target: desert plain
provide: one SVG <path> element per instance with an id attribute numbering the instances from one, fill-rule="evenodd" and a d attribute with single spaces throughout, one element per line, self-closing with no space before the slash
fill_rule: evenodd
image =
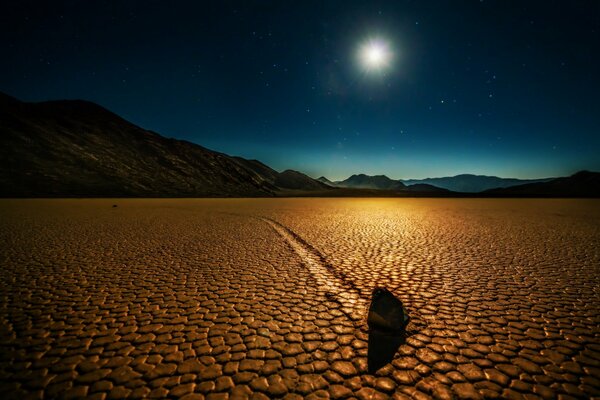
<path id="1" fill-rule="evenodd" d="M 226 399 L 302 398 L 529 399 L 567 399 L 600 397 L 600 200 L 584 199 L 106 199 L 0 200 L 0 394 L 3 399 L 81 398 L 100 399 L 143 398 Z M 369 351 L 380 342 L 371 340 L 365 317 L 373 288 L 385 287 L 403 302 L 411 317 L 406 335 L 377 371 L 369 367 Z"/>

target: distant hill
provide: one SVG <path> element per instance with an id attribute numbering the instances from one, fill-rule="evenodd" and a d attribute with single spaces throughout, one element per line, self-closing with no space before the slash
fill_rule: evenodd
<path id="1" fill-rule="evenodd" d="M 286 170 L 280 173 L 279 173 L 273 183 L 277 186 L 282 188 L 298 190 L 318 190 L 331 189 L 328 185 L 311 178 L 304 174 L 293 170 Z"/>
<path id="2" fill-rule="evenodd" d="M 368 189 L 391 190 L 401 190 L 405 188 L 405 186 L 402 182 L 390 179 L 390 178 L 384 175 L 379 175 L 371 176 L 363 174 L 359 174 L 357 175 L 353 175 L 343 181 L 338 181 L 334 183 L 336 187 L 353 188 Z"/>
<path id="3" fill-rule="evenodd" d="M 81 100 L 26 103 L 0 93 L 0 196 L 6 197 L 141 196 L 147 197 L 262 196 L 285 195 L 288 191 L 334 190 L 328 186 L 296 171 L 278 172 L 258 161 L 229 156 L 186 141 L 166 138 L 154 132 L 140 128 L 97 104 Z"/>
<path id="4" fill-rule="evenodd" d="M 507 188 L 492 189 L 483 193 L 487 195 L 513 197 L 600 197 L 600 172 L 581 171 L 569 177 L 558 178 L 544 182 L 532 183 L 514 186 Z"/>
<path id="5" fill-rule="evenodd" d="M 325 177 L 319 177 L 318 181 L 337 188 L 385 191 L 389 194 L 394 193 L 419 193 L 419 195 L 472 197 L 477 196 L 485 197 L 494 196 L 508 196 L 595 197 L 597 192 L 596 173 L 584 171 L 568 178 L 551 178 L 526 180 L 511 178 L 501 178 L 493 176 L 484 176 L 465 174 L 452 177 L 402 180 L 394 180 L 384 175 L 371 176 L 363 174 L 355 174 L 342 181 L 331 181 Z"/>
<path id="6" fill-rule="evenodd" d="M 379 175 L 371 176 L 363 174 L 357 174 L 351 176 L 345 180 L 333 182 L 323 176 L 316 179 L 325 184 L 338 188 L 348 189 L 375 190 L 384 191 L 390 194 L 403 192 L 404 194 L 417 193 L 420 195 L 448 195 L 452 193 L 448 190 L 431 185 L 425 184 L 418 184 L 411 186 L 404 185 L 401 181 L 392 179 L 384 175 Z"/>
<path id="7" fill-rule="evenodd" d="M 453 193 L 451 191 L 431 185 L 427 184 L 415 184 L 407 186 L 406 186 L 404 190 L 414 192 L 419 192 L 424 193 L 428 192 L 445 193 Z"/>
<path id="8" fill-rule="evenodd" d="M 329 186 L 335 186 L 334 182 L 330 181 L 330 180 L 323 176 L 322 176 L 318 178 L 317 179 L 317 180 Z"/>
<path id="9" fill-rule="evenodd" d="M 457 192 L 472 193 L 482 192 L 489 189 L 510 187 L 512 186 L 530 183 L 545 182 L 555 178 L 537 179 L 531 179 L 527 180 L 511 178 L 502 178 L 494 176 L 475 175 L 467 174 L 463 174 L 451 177 L 430 178 L 422 179 L 414 179 L 402 180 L 402 182 L 408 186 L 418 184 L 427 184 Z"/>

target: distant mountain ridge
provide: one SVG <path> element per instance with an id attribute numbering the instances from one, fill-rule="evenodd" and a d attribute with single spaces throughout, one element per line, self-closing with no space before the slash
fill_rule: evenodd
<path id="1" fill-rule="evenodd" d="M 407 186 L 402 182 L 398 180 L 394 180 L 384 175 L 371 176 L 363 174 L 357 174 L 351 176 L 345 180 L 333 182 L 323 176 L 317 178 L 317 180 L 327 185 L 340 188 L 367 189 L 403 192 L 412 192 L 446 194 L 451 192 L 446 189 L 427 184 L 418 184 Z"/>
<path id="2" fill-rule="evenodd" d="M 555 178 L 531 179 L 501 178 L 494 176 L 477 175 L 469 174 L 462 174 L 449 177 L 401 180 L 405 185 L 423 184 L 427 184 L 457 192 L 470 193 L 475 193 L 484 191 L 490 189 L 507 187 L 529 183 L 546 182 Z"/>
<path id="3" fill-rule="evenodd" d="M 351 188 L 371 189 L 392 190 L 403 190 L 406 186 L 402 182 L 390 179 L 389 177 L 382 175 L 369 176 L 364 174 L 360 174 L 356 175 L 353 175 L 341 182 L 335 182 L 336 186 Z"/>
<path id="4" fill-rule="evenodd" d="M 429 192 L 433 195 L 438 196 L 473 197 L 600 197 L 600 172 L 581 171 L 569 177 L 538 179 L 525 180 L 463 174 L 455 177 L 439 178 L 430 178 L 422 180 L 403 180 L 410 185 L 403 187 L 397 184 L 403 182 L 399 180 L 393 180 L 384 175 L 370 176 L 364 174 L 354 175 L 345 180 L 332 182 L 325 177 L 318 178 L 318 180 L 331 186 L 341 188 L 353 188 L 360 187 L 384 191 L 391 190 L 398 192 L 418 192 L 422 194 Z M 478 192 L 452 191 L 429 184 L 419 182 L 451 182 L 455 178 L 454 186 L 447 186 L 464 188 L 465 180 L 470 184 L 467 188 L 473 189 L 473 177 L 482 179 L 480 185 L 502 184 L 511 186 L 489 189 Z"/>
<path id="5" fill-rule="evenodd" d="M 335 186 L 334 182 L 330 181 L 330 180 L 323 176 L 317 178 L 317 180 L 327 185 L 331 186 Z"/>
<path id="6" fill-rule="evenodd" d="M 309 191 L 313 190 L 328 191 L 330 187 L 299 172 L 288 170 L 280 173 L 258 161 L 229 156 L 186 141 L 166 138 L 154 132 L 140 128 L 97 104 L 79 100 L 26 103 L 0 93 L 0 196 L 7 197 L 70 196 L 139 196 L 150 197 L 271 196 L 289 193 L 299 190 Z"/>
<path id="7" fill-rule="evenodd" d="M 588 171 L 581 171 L 569 177 L 563 177 L 544 182 L 531 183 L 503 188 L 493 189 L 483 192 L 487 195 L 505 197 L 529 197 L 533 196 L 540 197 L 600 197 L 600 173 Z"/>
<path id="8" fill-rule="evenodd" d="M 288 170 L 278 172 L 259 161 L 229 156 L 183 140 L 171 139 L 136 126 L 97 104 L 80 100 L 70 100 L 27 103 L 0 93 L 0 197 L 235 197 L 270 196 L 449 197 L 600 197 L 600 173 L 583 171 L 569 177 L 532 180 L 523 180 L 464 174 L 452 177 L 417 180 L 395 180 L 383 175 L 370 176 L 363 174 L 352 175 L 344 181 L 332 182 L 324 177 L 314 179 L 298 171 Z"/>
<path id="9" fill-rule="evenodd" d="M 555 178 L 535 179 L 531 179 L 501 178 L 493 176 L 487 176 L 467 174 L 463 174 L 451 177 L 398 180 L 394 180 L 384 175 L 379 175 L 371 176 L 363 174 L 349 176 L 346 180 L 333 182 L 324 177 L 317 178 L 321 182 L 334 187 L 355 188 L 364 188 L 386 190 L 415 190 L 419 188 L 428 189 L 435 188 L 464 193 L 475 193 L 482 192 L 489 189 L 507 187 L 529 183 L 545 182 Z"/>

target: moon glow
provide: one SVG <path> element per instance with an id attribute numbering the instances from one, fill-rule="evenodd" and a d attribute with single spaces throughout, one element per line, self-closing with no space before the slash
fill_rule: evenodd
<path id="1" fill-rule="evenodd" d="M 390 66 L 392 55 L 388 42 L 378 38 L 369 40 L 360 46 L 358 54 L 361 66 L 368 72 L 381 71 Z"/>

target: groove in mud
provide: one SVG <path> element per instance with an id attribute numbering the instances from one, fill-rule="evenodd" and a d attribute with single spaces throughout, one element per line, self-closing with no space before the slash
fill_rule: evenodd
<path id="1" fill-rule="evenodd" d="M 260 218 L 267 223 L 283 238 L 287 241 L 290 246 L 300 257 L 316 280 L 319 286 L 327 290 L 341 306 L 342 311 L 354 322 L 360 322 L 364 325 L 369 299 L 361 293 L 359 288 L 352 282 L 347 279 L 343 274 L 330 265 L 320 253 L 298 235 L 288 228 L 277 222 L 268 218 L 262 217 Z"/>

